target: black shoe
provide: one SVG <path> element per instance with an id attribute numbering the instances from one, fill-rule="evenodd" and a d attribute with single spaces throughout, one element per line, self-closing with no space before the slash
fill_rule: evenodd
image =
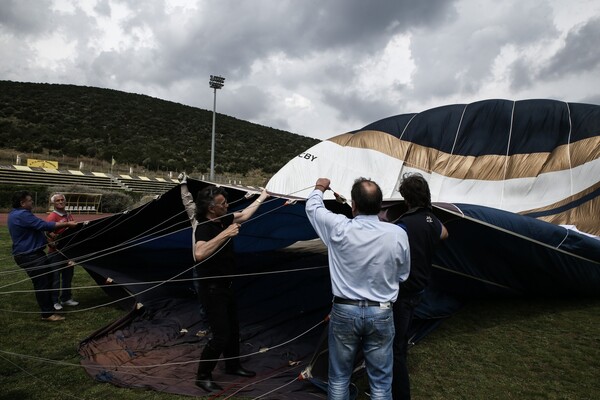
<path id="1" fill-rule="evenodd" d="M 250 371 L 243 368 L 244 367 L 239 366 L 239 367 L 231 369 L 226 369 L 226 373 L 231 375 L 235 375 L 245 377 L 253 377 L 257 375 L 254 371 Z"/>
<path id="2" fill-rule="evenodd" d="M 205 378 L 207 379 L 197 379 L 196 382 L 196 386 L 197 386 L 208 392 L 218 391 L 222 391 L 223 389 L 210 378 Z"/>

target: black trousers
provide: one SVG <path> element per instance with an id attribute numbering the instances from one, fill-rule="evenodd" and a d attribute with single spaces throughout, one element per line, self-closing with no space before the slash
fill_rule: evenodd
<path id="1" fill-rule="evenodd" d="M 72 298 L 72 293 L 71 288 L 74 275 L 74 266 L 68 266 L 69 260 L 62 254 L 58 251 L 48 254 L 49 263 L 54 271 L 52 277 L 52 288 L 56 290 L 52 292 L 52 299 L 53 303 L 58 303 L 60 301 L 64 302 Z"/>
<path id="2" fill-rule="evenodd" d="M 408 400 L 411 398 L 409 376 L 407 363 L 408 335 L 409 328 L 414 315 L 414 310 L 419 303 L 421 298 L 421 293 L 415 295 L 402 297 L 398 297 L 393 306 L 395 333 L 393 348 L 394 355 L 393 368 L 392 396 L 393 400 Z"/>
<path id="3" fill-rule="evenodd" d="M 237 369 L 240 365 L 239 354 L 239 323 L 235 295 L 232 289 L 226 285 L 201 284 L 200 298 L 202 302 L 208 318 L 212 333 L 212 338 L 204 349 L 201 358 L 198 369 L 198 378 L 206 378 L 211 376 L 211 373 L 215 367 L 221 354 L 226 358 L 226 369 Z"/>
<path id="4" fill-rule="evenodd" d="M 52 294 L 49 290 L 52 286 L 52 274 L 53 270 L 47 265 L 47 256 L 43 250 L 33 252 L 21 255 L 15 255 L 14 259 L 17 265 L 25 270 L 32 282 L 34 287 L 36 299 L 41 311 L 41 316 L 44 318 L 48 317 L 55 313 L 52 300 Z"/>

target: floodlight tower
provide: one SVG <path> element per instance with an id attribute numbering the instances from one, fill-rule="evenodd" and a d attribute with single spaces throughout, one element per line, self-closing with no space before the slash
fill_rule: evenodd
<path id="1" fill-rule="evenodd" d="M 214 75 L 210 75 L 209 85 L 214 91 L 213 115 L 212 128 L 211 151 L 210 177 L 210 181 L 214 181 L 214 164 L 215 142 L 215 132 L 216 110 L 216 95 L 217 89 L 221 89 L 224 85 L 225 78 L 220 76 Z"/>

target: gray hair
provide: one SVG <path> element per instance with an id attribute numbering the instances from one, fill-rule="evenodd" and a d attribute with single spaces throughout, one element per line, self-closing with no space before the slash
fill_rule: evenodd
<path id="1" fill-rule="evenodd" d="M 65 197 L 63 193 L 58 192 L 56 193 L 55 193 L 50 197 L 50 201 L 53 202 L 55 202 L 56 198 L 60 196 Z"/>

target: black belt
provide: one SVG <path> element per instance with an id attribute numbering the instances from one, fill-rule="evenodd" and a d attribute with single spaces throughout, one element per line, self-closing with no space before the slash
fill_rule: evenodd
<path id="1" fill-rule="evenodd" d="M 12 257 L 21 257 L 38 256 L 42 255 L 45 256 L 46 254 L 44 250 L 43 249 L 39 249 L 31 252 L 25 253 L 16 254 Z"/>
<path id="2" fill-rule="evenodd" d="M 342 298 L 335 296 L 334 295 L 333 303 L 340 304 L 359 306 L 376 307 L 389 307 L 391 303 L 389 302 L 379 303 L 381 302 L 376 302 L 368 300 L 354 300 Z"/>

